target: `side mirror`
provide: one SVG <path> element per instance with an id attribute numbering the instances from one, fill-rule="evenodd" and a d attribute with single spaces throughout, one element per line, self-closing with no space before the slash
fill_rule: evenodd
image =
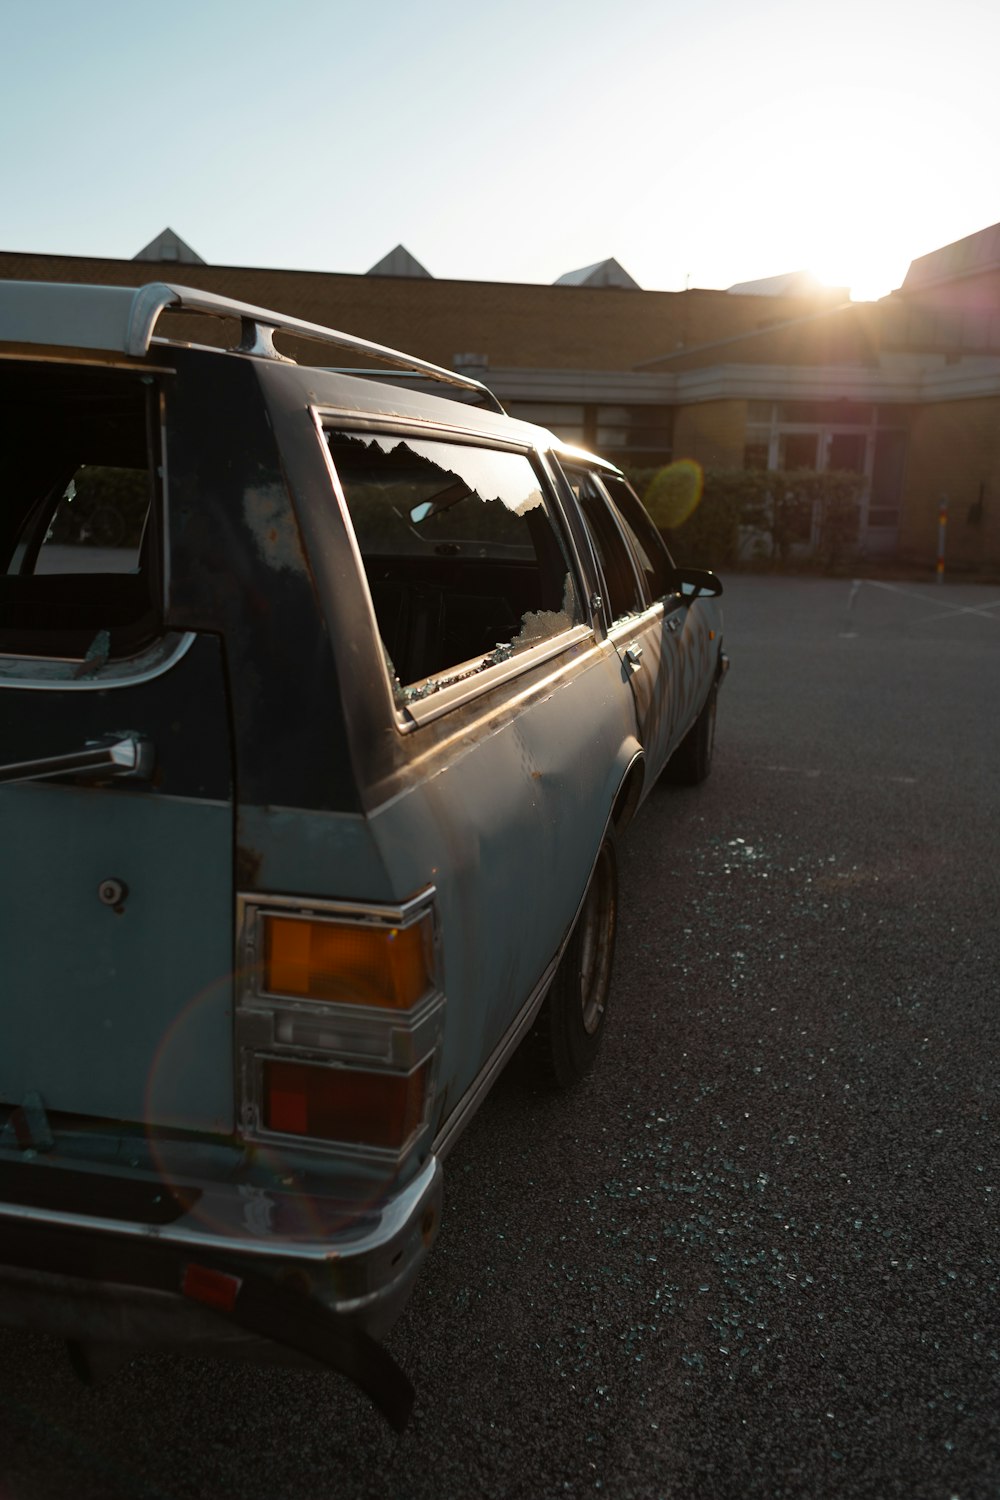
<path id="1" fill-rule="evenodd" d="M 713 571 L 693 568 L 676 568 L 673 574 L 672 583 L 675 591 L 681 594 L 685 600 L 690 601 L 698 597 L 719 597 L 723 592 L 722 582 Z"/>

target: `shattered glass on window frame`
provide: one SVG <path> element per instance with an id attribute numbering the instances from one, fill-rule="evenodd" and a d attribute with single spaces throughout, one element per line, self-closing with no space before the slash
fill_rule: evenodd
<path id="1" fill-rule="evenodd" d="M 326 434 L 362 558 L 397 704 L 402 707 L 483 672 L 582 623 L 581 594 L 569 556 L 546 496 L 541 476 L 526 453 L 420 437 L 339 431 Z"/>

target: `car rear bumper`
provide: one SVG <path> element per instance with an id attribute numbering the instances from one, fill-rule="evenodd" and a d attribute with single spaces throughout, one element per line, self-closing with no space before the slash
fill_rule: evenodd
<path id="1" fill-rule="evenodd" d="M 404 1425 L 413 1394 L 406 1379 L 375 1340 L 387 1331 L 405 1304 L 439 1223 L 442 1179 L 440 1164 L 432 1156 L 409 1185 L 377 1202 L 350 1203 L 314 1196 L 252 1192 L 229 1185 L 205 1190 L 190 1209 L 168 1224 L 114 1218 L 23 1202 L 0 1202 L 0 1324 L 43 1331 L 69 1340 L 78 1368 L 94 1376 L 138 1348 L 284 1363 L 315 1363 L 339 1370 L 366 1391 L 396 1428 Z"/>

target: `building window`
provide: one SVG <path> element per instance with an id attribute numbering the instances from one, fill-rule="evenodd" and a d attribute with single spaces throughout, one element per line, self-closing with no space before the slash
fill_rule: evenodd
<path id="1" fill-rule="evenodd" d="M 835 432 L 829 434 L 825 467 L 830 470 L 845 471 L 862 474 L 865 472 L 866 455 L 868 436 L 866 432 Z"/>
<path id="2" fill-rule="evenodd" d="M 507 401 L 507 409 L 512 416 L 547 428 L 563 441 L 588 448 L 625 465 L 652 467 L 669 462 L 672 455 L 673 408 L 659 404 L 635 404 L 627 405 L 524 402 Z"/>
<path id="3" fill-rule="evenodd" d="M 748 440 L 744 449 L 744 468 L 748 470 L 765 471 L 769 468 L 769 444 L 766 437 L 762 440 L 751 440 L 748 433 Z"/>
<path id="4" fill-rule="evenodd" d="M 868 486 L 862 501 L 861 538 L 876 548 L 892 544 L 898 524 L 909 421 L 909 408 L 838 400 L 825 401 L 749 402 L 744 452 L 744 469 L 847 471 L 867 476 Z M 808 540 L 809 527 L 804 524 L 801 540 Z"/>
<path id="5" fill-rule="evenodd" d="M 668 462 L 672 456 L 673 412 L 669 406 L 634 404 L 626 406 L 599 406 L 592 408 L 593 444 L 597 451 L 624 465 L 654 466 Z"/>
<path id="6" fill-rule="evenodd" d="M 868 523 L 870 527 L 896 527 L 898 523 L 906 450 L 906 432 L 898 430 L 887 430 L 876 433 L 869 500 Z"/>
<path id="7" fill-rule="evenodd" d="M 818 467 L 819 433 L 780 433 L 779 438 L 779 468 L 788 472 L 803 469 L 815 471 Z"/>
<path id="8" fill-rule="evenodd" d="M 548 429 L 564 442 L 580 446 L 586 443 L 586 423 L 585 408 L 583 404 L 562 403 L 538 403 L 513 401 L 505 403 L 509 414 L 516 418 Z"/>
<path id="9" fill-rule="evenodd" d="M 810 425 L 868 426 L 872 423 L 874 415 L 872 405 L 851 402 L 846 400 L 826 401 L 801 401 L 781 402 L 777 404 L 777 419 L 780 425 Z"/>

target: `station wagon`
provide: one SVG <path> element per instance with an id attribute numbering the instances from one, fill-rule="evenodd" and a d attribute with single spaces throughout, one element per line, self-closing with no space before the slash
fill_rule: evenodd
<path id="1" fill-rule="evenodd" d="M 446 1154 L 519 1046 L 556 1085 L 577 1084 L 592 1066 L 606 1025 L 617 908 L 616 842 L 662 773 L 697 782 L 711 764 L 717 690 L 726 668 L 716 577 L 676 566 L 617 468 L 509 416 L 475 380 L 377 345 L 193 289 L 157 284 L 136 288 L 0 283 L 0 343 L 5 479 L 0 505 L 0 815 L 4 844 L 0 1106 L 0 1322 L 59 1334 L 83 1375 L 100 1374 L 139 1347 L 320 1361 L 353 1379 L 401 1426 L 413 1393 L 379 1340 L 402 1308 L 439 1227 Z M 304 351 L 361 367 L 350 373 L 295 361 Z"/>

